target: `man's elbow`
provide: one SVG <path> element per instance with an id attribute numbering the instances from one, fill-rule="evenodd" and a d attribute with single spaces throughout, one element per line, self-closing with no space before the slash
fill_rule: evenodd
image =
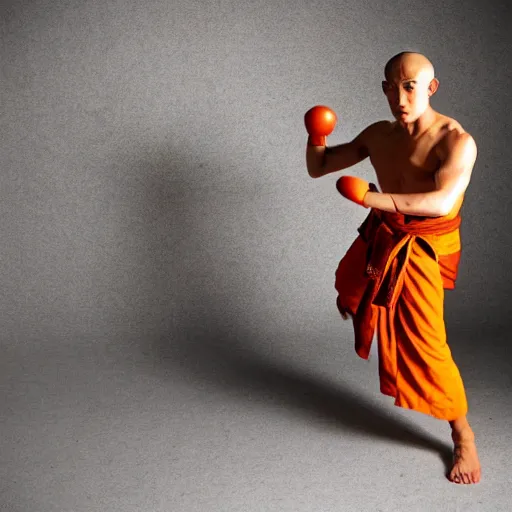
<path id="1" fill-rule="evenodd" d="M 441 217 L 450 214 L 455 205 L 455 201 L 452 197 L 449 196 L 441 198 L 437 205 L 436 212 L 437 216 Z"/>
<path id="2" fill-rule="evenodd" d="M 311 169 L 308 169 L 308 173 L 311 178 L 318 178 L 322 176 L 323 176 L 322 170 L 320 169 L 315 170 Z"/>
<path id="3" fill-rule="evenodd" d="M 451 210 L 447 208 L 439 208 L 441 209 L 436 209 L 433 213 L 432 217 L 442 217 L 447 216 L 450 212 Z"/>

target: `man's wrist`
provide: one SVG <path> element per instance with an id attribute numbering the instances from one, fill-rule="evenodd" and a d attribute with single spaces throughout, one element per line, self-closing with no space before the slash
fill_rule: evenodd
<path id="1" fill-rule="evenodd" d="M 371 191 L 369 190 L 365 195 L 363 201 L 363 205 L 367 207 L 373 208 L 384 211 L 394 213 L 398 211 L 394 200 L 390 194 Z"/>
<path id="2" fill-rule="evenodd" d="M 326 146 L 326 136 L 318 135 L 309 135 L 307 144 L 310 146 L 314 146 L 317 147 L 322 146 Z"/>

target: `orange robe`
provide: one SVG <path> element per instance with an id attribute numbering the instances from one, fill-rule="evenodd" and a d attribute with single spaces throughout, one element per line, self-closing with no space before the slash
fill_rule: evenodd
<path id="1" fill-rule="evenodd" d="M 355 335 L 355 350 L 360 357 L 368 359 L 374 334 L 377 329 L 380 387 L 381 392 L 395 398 L 395 405 L 450 421 L 467 413 L 467 402 L 462 379 L 447 344 L 443 312 L 444 289 L 454 289 L 460 257 L 460 218 L 459 214 L 436 218 L 416 217 L 388 213 L 372 209 L 359 229 L 359 235 L 341 261 L 336 272 L 337 305 L 343 318 L 352 317 Z"/>

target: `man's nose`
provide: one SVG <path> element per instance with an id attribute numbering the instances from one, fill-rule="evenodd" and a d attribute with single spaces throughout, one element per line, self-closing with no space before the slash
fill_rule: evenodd
<path id="1" fill-rule="evenodd" d="M 405 107 L 407 103 L 407 98 L 406 93 L 405 91 L 401 91 L 400 90 L 398 99 L 399 101 L 399 106 L 401 107 Z"/>

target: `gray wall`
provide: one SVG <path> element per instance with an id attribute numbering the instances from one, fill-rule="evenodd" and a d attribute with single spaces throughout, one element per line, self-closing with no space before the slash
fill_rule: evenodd
<path id="1" fill-rule="evenodd" d="M 434 62 L 441 86 L 432 104 L 443 113 L 455 116 L 478 141 L 479 155 L 463 212 L 463 257 L 457 291 L 447 294 L 448 328 L 463 333 L 495 333 L 509 329 L 512 306 L 506 302 L 512 282 L 510 212 L 512 148 L 510 141 L 511 74 L 508 62 L 511 9 L 505 2 L 405 1 L 274 2 L 126 0 L 49 2 L 23 0 L 2 3 L 0 199 L 2 246 L 0 313 L 3 348 L 70 343 L 138 344 L 155 348 L 215 334 L 259 340 L 257 349 L 277 357 L 316 357 L 294 343 L 294 333 L 307 333 L 318 351 L 326 339 L 350 343 L 350 324 L 341 322 L 335 308 L 334 271 L 367 211 L 342 200 L 333 187 L 337 175 L 311 181 L 305 170 L 303 113 L 314 104 L 328 104 L 341 119 L 329 143 L 348 141 L 372 121 L 391 117 L 380 87 L 385 60 L 405 48 L 423 52 Z M 349 171 L 369 180 L 373 175 L 368 161 Z"/>

